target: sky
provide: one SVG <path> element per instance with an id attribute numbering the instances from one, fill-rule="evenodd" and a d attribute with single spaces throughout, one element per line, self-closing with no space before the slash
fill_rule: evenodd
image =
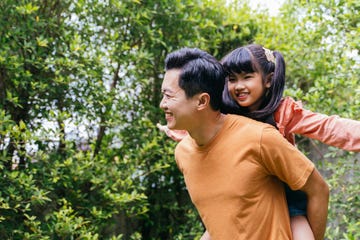
<path id="1" fill-rule="evenodd" d="M 269 9 L 269 13 L 273 16 L 277 14 L 280 7 L 285 0 L 250 0 L 249 2 L 251 7 L 253 8 L 257 8 L 258 6 L 262 7 L 260 8 L 265 7 Z"/>

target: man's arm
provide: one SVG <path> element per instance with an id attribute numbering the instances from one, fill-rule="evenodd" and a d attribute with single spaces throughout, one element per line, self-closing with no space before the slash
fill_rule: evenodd
<path id="1" fill-rule="evenodd" d="M 323 240 L 325 234 L 328 210 L 329 192 L 329 188 L 327 184 L 322 177 L 316 168 L 315 168 L 309 177 L 306 183 L 300 190 L 306 193 L 308 198 L 307 207 L 307 217 L 312 230 L 316 240 Z"/>

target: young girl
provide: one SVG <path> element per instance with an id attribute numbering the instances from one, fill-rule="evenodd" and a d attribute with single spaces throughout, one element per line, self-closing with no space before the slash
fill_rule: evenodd
<path id="1" fill-rule="evenodd" d="M 360 122 L 335 116 L 329 116 L 312 112 L 302 108 L 301 102 L 296 102 L 290 97 L 282 98 L 285 84 L 285 63 L 282 55 L 276 51 L 273 52 L 264 48 L 260 45 L 251 44 L 234 50 L 224 57 L 221 62 L 229 74 L 226 83 L 223 94 L 223 112 L 242 115 L 264 122 L 274 125 L 279 131 L 290 143 L 295 144 L 294 134 L 300 134 L 320 141 L 326 144 L 347 150 L 360 152 Z M 306 216 L 306 208 L 307 200 L 305 194 L 299 191 L 293 191 L 285 186 L 291 220 L 291 227 L 294 240 L 314 239 L 314 237 Z M 158 124 L 158 128 L 163 131 L 170 137 L 176 141 L 180 141 L 188 133 L 184 131 L 173 131 L 164 126 Z"/>

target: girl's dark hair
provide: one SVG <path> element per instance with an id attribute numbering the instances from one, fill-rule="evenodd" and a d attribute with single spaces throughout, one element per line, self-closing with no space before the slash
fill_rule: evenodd
<path id="1" fill-rule="evenodd" d="M 267 75 L 273 72 L 273 76 L 271 80 L 271 85 L 267 92 L 264 95 L 262 104 L 258 110 L 251 112 L 245 107 L 241 107 L 230 95 L 228 89 L 228 79 L 226 79 L 225 86 L 223 92 L 223 99 L 222 112 L 246 116 L 259 121 L 266 121 L 275 112 L 279 105 L 282 98 L 285 84 L 285 64 L 284 59 L 280 52 L 275 51 L 271 53 L 275 56 L 275 61 L 268 60 L 264 49 L 261 45 L 251 44 L 246 46 L 235 49 L 225 56 L 221 61 L 227 74 L 236 73 L 250 73 L 257 72 L 262 74 L 263 83 L 265 83 Z"/>

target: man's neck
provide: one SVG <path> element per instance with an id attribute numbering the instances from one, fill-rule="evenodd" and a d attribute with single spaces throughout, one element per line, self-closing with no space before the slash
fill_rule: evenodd
<path id="1" fill-rule="evenodd" d="M 199 124 L 201 126 L 199 126 L 195 129 L 191 131 L 189 131 L 190 136 L 194 139 L 198 146 L 204 146 L 210 142 L 217 134 L 221 129 L 224 123 L 225 117 L 225 115 L 219 112 L 213 112 L 204 117 L 204 121 Z"/>

